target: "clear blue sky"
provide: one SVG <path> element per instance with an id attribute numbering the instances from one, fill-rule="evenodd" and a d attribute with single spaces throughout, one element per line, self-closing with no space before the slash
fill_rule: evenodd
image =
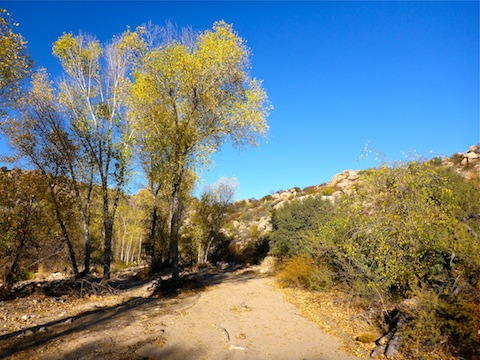
<path id="1" fill-rule="evenodd" d="M 237 198 L 259 198 L 275 190 L 321 184 L 345 169 L 361 169 L 378 165 L 373 159 L 357 161 L 366 143 L 380 150 L 391 160 L 403 159 L 402 152 L 414 151 L 425 154 L 449 155 L 480 142 L 479 117 L 479 1 L 447 2 L 223 2 L 115 2 L 43 2 L 3 1 L 0 5 L 6 7 L 20 24 L 19 31 L 26 37 L 31 54 L 39 66 L 46 67 L 53 76 L 58 75 L 61 68 L 51 54 L 52 43 L 64 32 L 86 32 L 95 34 L 102 42 L 122 32 L 128 25 L 133 28 L 148 21 L 162 25 L 168 20 L 181 26 L 191 25 L 194 29 L 203 30 L 211 27 L 214 21 L 222 19 L 231 24 L 252 50 L 252 75 L 261 79 L 275 108 L 268 120 L 271 129 L 265 141 L 255 148 L 238 151 L 226 146 L 214 158 L 215 165 L 201 174 L 206 182 L 216 182 L 221 176 L 236 177 L 239 183 Z M 0 150 L 5 153 L 4 141 Z"/>

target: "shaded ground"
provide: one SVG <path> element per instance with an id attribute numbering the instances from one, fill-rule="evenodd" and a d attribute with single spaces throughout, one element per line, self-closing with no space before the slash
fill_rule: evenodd
<path id="1" fill-rule="evenodd" d="M 338 350 L 340 343 L 335 337 L 322 333 L 317 325 L 303 318 L 295 306 L 284 300 L 284 295 L 271 286 L 272 278 L 259 276 L 257 272 L 248 269 L 234 272 L 216 273 L 206 273 L 197 277 L 191 283 L 190 289 L 174 295 L 152 296 L 152 283 L 129 282 L 125 289 L 114 295 L 95 296 L 79 299 L 54 298 L 43 296 L 0 302 L 4 325 L 0 330 L 0 358 L 19 359 L 223 359 L 357 359 Z"/>

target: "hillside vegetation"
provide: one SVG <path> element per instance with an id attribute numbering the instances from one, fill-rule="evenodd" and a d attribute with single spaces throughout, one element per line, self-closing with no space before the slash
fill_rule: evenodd
<path id="1" fill-rule="evenodd" d="M 340 289 L 352 296 L 353 301 L 362 305 L 372 319 L 384 328 L 385 336 L 378 340 L 372 355 L 396 356 L 400 353 L 409 358 L 431 358 L 450 355 L 472 358 L 480 356 L 480 296 L 480 181 L 478 159 L 478 147 L 472 147 L 468 153 L 455 155 L 451 159 L 398 163 L 391 166 L 386 165 L 359 173 L 348 172 L 332 181 L 349 186 L 338 189 L 338 195 L 301 197 L 274 210 L 272 214 L 272 232 L 268 235 L 270 242 L 270 253 L 281 259 L 279 278 L 285 285 L 317 291 Z"/>
<path id="2" fill-rule="evenodd" d="M 472 146 L 468 151 L 444 158 L 414 159 L 363 171 L 348 170 L 333 177 L 329 183 L 302 189 L 296 188 L 275 193 L 262 198 L 237 201 L 230 209 L 223 232 L 228 240 L 228 259 L 255 263 L 267 253 L 279 259 L 278 278 L 286 286 L 314 291 L 343 291 L 358 306 L 366 310 L 368 321 L 384 331 L 385 337 L 370 339 L 366 342 L 378 341 L 372 355 L 404 356 L 408 358 L 431 358 L 451 355 L 472 358 L 479 357 L 480 341 L 480 240 L 480 163 L 479 146 Z"/>
<path id="3" fill-rule="evenodd" d="M 367 343 L 377 340 L 376 354 L 402 355 L 408 358 L 428 358 L 454 355 L 472 358 L 479 356 L 480 292 L 480 179 L 479 146 L 449 157 L 409 161 L 362 171 L 348 170 L 333 177 L 329 183 L 277 192 L 258 200 L 254 199 L 231 202 L 235 183 L 227 178 L 207 188 L 200 198 L 185 197 L 183 204 L 186 209 L 180 233 L 179 256 L 181 267 L 202 266 L 206 263 L 230 262 L 259 263 L 267 254 L 278 258 L 278 278 L 283 285 L 318 292 L 340 291 L 364 311 L 369 322 L 387 336 L 380 339 L 367 336 Z M 53 186 L 49 175 L 38 171 L 6 170 L 0 171 L 0 220 L 1 231 L 0 256 L 4 297 L 13 296 L 23 280 L 47 277 L 53 272 L 72 274 L 72 258 L 84 257 L 83 232 L 78 209 L 73 205 L 74 195 L 58 178 Z M 113 270 L 136 265 L 151 265 L 153 253 L 159 261 L 158 270 L 170 266 L 167 224 L 168 204 L 157 199 L 155 248 L 150 248 L 152 199 L 146 190 L 132 196 L 124 195 L 120 199 L 113 236 Z M 94 185 L 92 189 L 91 244 L 93 272 L 100 271 L 102 264 L 102 226 L 100 218 L 101 190 Z"/>

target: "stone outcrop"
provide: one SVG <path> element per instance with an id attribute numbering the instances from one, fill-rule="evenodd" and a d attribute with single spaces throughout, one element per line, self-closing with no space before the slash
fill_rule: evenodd
<path id="1" fill-rule="evenodd" d="M 281 208 L 284 204 L 285 202 L 293 200 L 297 196 L 297 192 L 295 189 L 292 189 L 277 193 L 275 193 L 272 197 L 272 204 L 271 204 L 273 209 L 277 209 Z"/>
<path id="2" fill-rule="evenodd" d="M 463 153 L 459 153 L 460 156 L 463 156 L 463 159 L 461 161 L 461 165 L 465 165 L 473 163 L 478 163 L 478 162 L 480 158 L 480 146 L 476 145 L 469 148 L 467 152 Z"/>
<path id="3" fill-rule="evenodd" d="M 346 170 L 336 175 L 327 183 L 306 188 L 303 191 L 297 188 L 279 191 L 277 193 L 266 196 L 260 200 L 251 199 L 239 201 L 242 203 L 235 218 L 224 231 L 226 236 L 232 238 L 234 243 L 240 248 L 246 248 L 252 241 L 256 241 L 272 230 L 271 217 L 271 211 L 280 209 L 287 203 L 294 200 L 302 201 L 303 199 L 320 196 L 322 199 L 334 202 L 342 195 L 352 193 L 357 185 L 362 181 L 360 177 L 360 171 L 350 170 Z M 470 179 L 476 176 L 480 176 L 480 144 L 472 146 L 465 152 L 460 152 L 449 158 L 442 158 L 440 161 L 443 166 L 452 167 L 456 171 L 466 178 Z"/>
<path id="4" fill-rule="evenodd" d="M 339 196 L 344 193 L 348 193 L 354 184 L 359 179 L 359 175 L 358 171 L 350 170 L 345 171 L 336 175 L 330 180 L 329 185 L 335 189 L 336 191 L 332 194 L 334 198 Z"/>
<path id="5" fill-rule="evenodd" d="M 473 145 L 465 152 L 459 152 L 455 154 L 450 158 L 446 158 L 441 162 L 445 166 L 455 168 L 455 171 L 463 176 L 468 179 L 471 179 L 475 177 L 480 175 L 480 145 Z"/>

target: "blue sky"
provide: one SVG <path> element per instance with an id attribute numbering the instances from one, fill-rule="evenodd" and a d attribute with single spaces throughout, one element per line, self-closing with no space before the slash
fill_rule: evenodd
<path id="1" fill-rule="evenodd" d="M 211 27 L 214 21 L 225 19 L 245 39 L 252 52 L 252 75 L 262 81 L 274 108 L 268 120 L 271 129 L 266 139 L 257 147 L 239 151 L 226 145 L 214 158 L 214 165 L 202 173 L 204 181 L 211 184 L 223 176 L 237 178 L 239 183 L 237 198 L 258 198 L 278 190 L 319 184 L 328 181 L 333 175 L 346 169 L 362 169 L 378 165 L 373 159 L 358 160 L 365 145 L 378 149 L 391 161 L 404 159 L 403 153 L 413 151 L 422 154 L 449 155 L 480 142 L 479 117 L 479 1 L 447 2 L 270 2 L 138 2 L 122 1 L 44 2 L 2 1 L 0 5 L 6 7 L 20 25 L 19 30 L 26 38 L 32 55 L 38 66 L 46 67 L 55 78 L 60 72 L 60 66 L 51 54 L 52 43 L 64 32 L 85 32 L 95 34 L 102 42 L 122 32 L 128 25 L 133 28 L 148 21 L 162 25 L 168 20 L 180 26 L 191 25 L 194 29 L 203 30 Z M 6 152 L 5 142 L 0 140 L 0 152 Z"/>

